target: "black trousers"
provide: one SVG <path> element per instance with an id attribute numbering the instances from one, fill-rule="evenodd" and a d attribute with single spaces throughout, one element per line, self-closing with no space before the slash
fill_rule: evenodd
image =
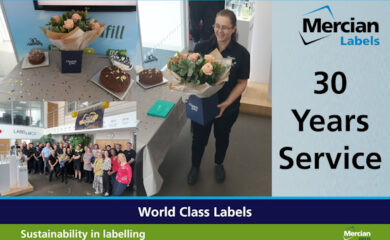
<path id="1" fill-rule="evenodd" d="M 55 167 L 54 165 L 53 171 L 50 167 L 50 164 L 49 167 L 50 174 L 49 177 L 49 181 L 52 181 L 53 174 L 56 176 L 59 170 L 58 163 Z"/>
<path id="2" fill-rule="evenodd" d="M 32 159 L 28 160 L 27 164 L 28 168 L 28 173 L 31 173 L 34 169 L 36 163 L 34 162 L 36 162 L 35 158 L 30 158 Z"/>
<path id="3" fill-rule="evenodd" d="M 108 174 L 109 171 L 104 171 L 103 174 L 103 193 L 107 193 L 106 192 L 110 193 L 111 189 L 110 190 L 111 186 L 111 176 L 109 175 Z"/>
<path id="4" fill-rule="evenodd" d="M 229 140 L 231 129 L 233 125 L 237 119 L 239 112 L 238 110 L 233 112 L 226 115 L 225 114 L 221 117 L 213 120 L 209 123 L 204 126 L 192 121 L 192 130 L 193 134 L 192 147 L 192 166 L 196 167 L 200 167 L 202 157 L 204 153 L 205 148 L 207 145 L 212 126 L 214 126 L 214 134 L 216 146 L 215 159 L 215 164 L 222 164 L 225 158 L 226 152 L 228 148 L 229 144 Z"/>
<path id="5" fill-rule="evenodd" d="M 92 183 L 93 179 L 93 175 L 92 171 L 90 171 L 84 170 L 85 178 L 86 178 L 85 181 L 87 183 Z"/>
<path id="6" fill-rule="evenodd" d="M 36 174 L 39 173 L 43 173 L 43 162 L 41 158 L 39 158 L 35 160 L 34 163 L 34 169 Z"/>
<path id="7" fill-rule="evenodd" d="M 60 172 L 62 176 L 62 181 L 65 181 L 63 180 L 67 181 L 69 169 L 70 167 L 69 163 L 65 163 L 65 166 L 61 168 L 60 167 Z"/>

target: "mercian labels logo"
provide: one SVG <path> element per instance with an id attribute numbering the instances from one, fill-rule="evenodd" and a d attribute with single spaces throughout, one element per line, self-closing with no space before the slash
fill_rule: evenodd
<path id="1" fill-rule="evenodd" d="M 198 106 L 194 105 L 191 103 L 189 103 L 189 105 L 192 111 L 198 112 Z"/>
<path id="2" fill-rule="evenodd" d="M 344 230 L 343 239 L 344 240 L 371 240 L 371 232 L 366 232 L 361 230 L 359 231 L 356 230 L 354 226 L 351 226 Z"/>
<path id="3" fill-rule="evenodd" d="M 374 35 L 379 34 L 379 23 L 375 21 L 365 21 L 359 20 L 355 17 L 350 17 L 341 21 L 336 19 L 330 6 L 327 5 L 309 12 L 303 15 L 302 24 L 302 28 L 299 34 L 304 45 L 309 45 L 324 39 L 330 39 L 331 36 L 337 36 L 340 46 L 376 46 L 380 45 L 380 39 Z"/>

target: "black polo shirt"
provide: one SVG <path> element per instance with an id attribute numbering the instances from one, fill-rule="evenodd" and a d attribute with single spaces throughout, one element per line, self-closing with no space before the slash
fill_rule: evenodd
<path id="1" fill-rule="evenodd" d="M 27 153 L 27 157 L 29 158 L 30 157 L 33 155 L 34 155 L 35 152 L 34 149 L 30 148 L 31 149 L 26 149 Z"/>
<path id="2" fill-rule="evenodd" d="M 126 150 L 123 152 L 126 157 L 127 162 L 128 162 L 133 158 L 135 159 L 136 158 L 136 154 L 135 150 L 131 149 L 132 150 Z"/>
<path id="3" fill-rule="evenodd" d="M 36 160 L 37 158 L 38 160 L 41 156 L 39 155 L 41 155 L 41 151 L 40 150 L 36 150 L 35 148 L 34 152 Z"/>
<path id="4" fill-rule="evenodd" d="M 55 164 L 57 160 L 56 156 L 54 156 L 51 154 L 49 158 L 50 163 L 53 165 Z"/>
<path id="5" fill-rule="evenodd" d="M 229 44 L 224 51 L 220 52 L 224 58 L 232 58 L 233 65 L 230 71 L 229 80 L 225 84 L 223 88 L 218 92 L 219 104 L 226 100 L 236 85 L 238 79 L 249 79 L 250 69 L 250 55 L 248 51 L 241 45 L 235 41 L 233 39 Z M 194 51 L 203 54 L 208 54 L 217 48 L 218 46 L 216 38 L 215 37 L 207 41 L 203 42 L 196 45 Z M 241 95 L 225 110 L 224 115 L 232 113 L 239 110 Z"/>

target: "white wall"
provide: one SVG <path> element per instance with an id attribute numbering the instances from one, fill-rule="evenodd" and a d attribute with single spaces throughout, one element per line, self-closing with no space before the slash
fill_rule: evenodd
<path id="1" fill-rule="evenodd" d="M 6 125 L 0 124 L 0 139 L 38 139 L 44 134 L 44 130 L 43 128 L 31 127 L 24 126 L 10 125 Z"/>
<path id="2" fill-rule="evenodd" d="M 131 140 L 133 137 L 133 131 L 129 130 L 122 130 L 120 131 L 104 131 L 98 132 L 94 134 L 94 141 L 99 140 L 111 140 L 115 139 L 120 140 Z"/>
<path id="3" fill-rule="evenodd" d="M 264 83 L 268 83 L 271 75 L 271 67 L 272 45 L 272 5 L 270 1 L 258 1 L 255 5 L 255 15 L 253 31 L 252 39 L 251 56 L 251 69 L 250 80 L 256 82 Z"/>
<path id="4" fill-rule="evenodd" d="M 175 51 L 181 51 L 184 47 L 184 43 L 182 29 L 183 21 L 182 21 L 184 13 L 183 8 L 184 1 L 138 1 L 139 16 L 142 42 L 143 47 L 163 49 Z"/>
<path id="5" fill-rule="evenodd" d="M 3 13 L 1 4 L 2 4 L 0 0 L 0 42 L 5 41 L 10 41 L 10 37 L 5 23 L 5 19 Z"/>

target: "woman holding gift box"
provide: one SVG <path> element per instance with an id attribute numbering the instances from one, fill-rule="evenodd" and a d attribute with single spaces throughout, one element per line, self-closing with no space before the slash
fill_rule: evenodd
<path id="1" fill-rule="evenodd" d="M 196 45 L 194 52 L 202 54 L 208 54 L 217 48 L 221 53 L 224 58 L 232 58 L 233 65 L 230 70 L 229 80 L 218 93 L 219 103 L 217 107 L 219 108 L 219 113 L 214 120 L 204 126 L 192 121 L 193 140 L 192 143 L 192 167 L 188 175 L 188 184 L 193 186 L 197 181 L 201 161 L 205 148 L 207 145 L 212 126 L 214 125 L 214 135 L 216 140 L 215 167 L 215 177 L 217 182 L 223 182 L 225 179 L 225 172 L 223 164 L 229 143 L 229 138 L 231 129 L 237 118 L 239 113 L 241 95 L 245 89 L 249 78 L 250 68 L 250 56 L 248 51 L 236 41 L 236 17 L 234 12 L 225 9 L 217 13 L 214 26 L 215 37 L 209 40 Z M 212 69 L 207 69 L 205 64 L 203 72 L 212 71 Z M 205 56 L 206 61 L 212 61 L 209 56 Z"/>

